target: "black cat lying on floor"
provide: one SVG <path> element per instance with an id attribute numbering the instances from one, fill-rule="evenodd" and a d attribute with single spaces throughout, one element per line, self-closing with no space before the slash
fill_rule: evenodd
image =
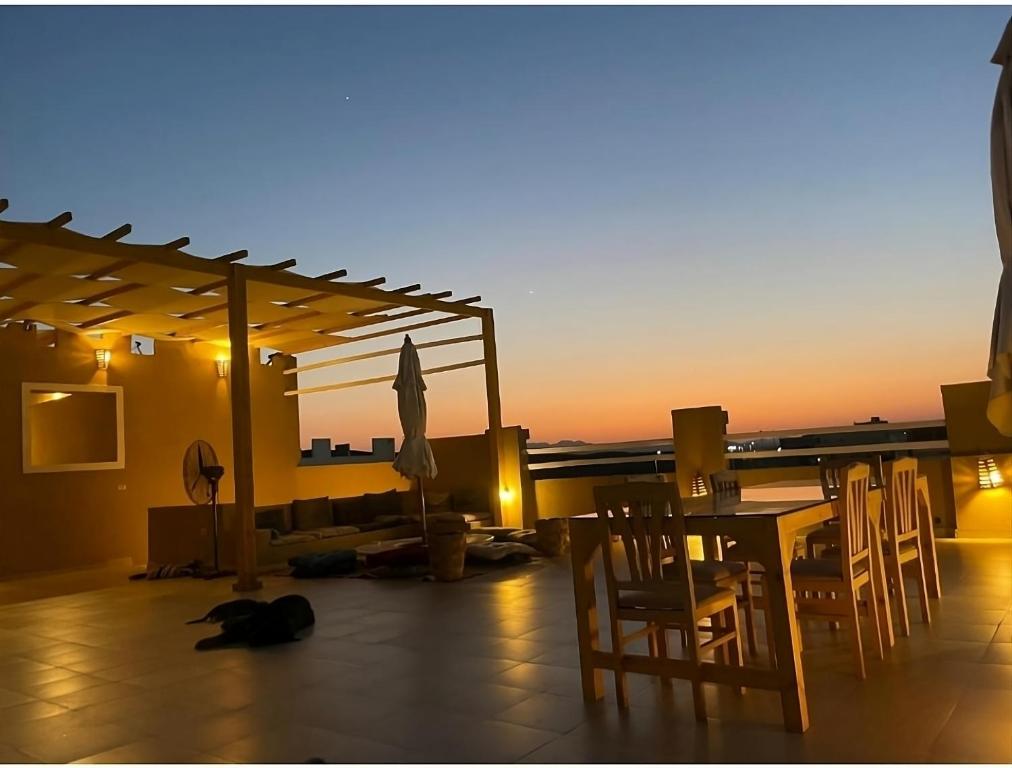
<path id="1" fill-rule="evenodd" d="M 199 640 L 195 645 L 195 650 L 207 650 L 241 644 L 257 647 L 295 641 L 315 623 L 315 616 L 308 600 L 300 595 L 286 595 L 269 602 L 242 599 L 228 602 L 214 607 L 203 618 L 187 622 L 189 624 L 205 622 L 221 623 L 221 631 L 219 635 Z"/>

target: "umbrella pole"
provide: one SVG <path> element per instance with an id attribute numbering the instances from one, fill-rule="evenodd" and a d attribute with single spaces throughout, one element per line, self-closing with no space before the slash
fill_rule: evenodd
<path id="1" fill-rule="evenodd" d="M 421 512 L 422 534 L 423 543 L 427 543 L 426 507 L 425 502 L 423 482 L 423 477 L 418 477 L 418 487 Z"/>

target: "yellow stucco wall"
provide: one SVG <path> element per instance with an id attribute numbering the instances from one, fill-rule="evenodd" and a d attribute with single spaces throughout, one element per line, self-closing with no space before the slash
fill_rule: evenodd
<path id="1" fill-rule="evenodd" d="M 222 487 L 222 500 L 231 500 L 231 433 L 227 379 L 217 378 L 214 360 L 221 351 L 210 346 L 183 342 L 159 344 L 155 356 L 130 355 L 128 337 L 93 345 L 74 334 L 56 334 L 56 348 L 46 347 L 53 334 L 39 334 L 11 325 L 0 332 L 0 450 L 0 576 L 36 571 L 67 569 L 127 558 L 143 564 L 147 549 L 147 507 L 189 503 L 181 482 L 181 459 L 187 444 L 201 437 L 214 445 L 228 473 Z M 21 382 L 116 385 L 124 387 L 125 468 L 119 470 L 22 474 Z M 251 367 L 254 410 L 254 446 L 258 502 L 264 503 L 290 496 L 281 490 L 291 486 L 299 444 L 297 402 L 282 396 L 286 382 L 280 366 L 266 367 L 256 362 Z M 113 353 L 108 370 L 96 369 L 94 346 L 109 347 Z"/>
<path id="2" fill-rule="evenodd" d="M 0 577 L 30 572 L 68 569 L 128 558 L 141 565 L 147 558 L 147 508 L 190 504 L 181 481 L 181 460 L 186 447 L 197 438 L 213 444 L 227 472 L 221 486 L 221 501 L 232 502 L 231 433 L 228 378 L 218 378 L 214 361 L 223 351 L 210 345 L 185 342 L 157 343 L 155 356 L 130 355 L 128 337 L 95 343 L 73 334 L 56 333 L 56 348 L 47 347 L 54 335 L 9 327 L 0 329 L 0 487 Z M 283 396 L 286 386 L 295 386 L 295 377 L 282 375 L 285 367 L 295 364 L 291 358 L 278 357 L 272 366 L 261 365 L 256 349 L 251 354 L 255 503 L 263 505 L 319 496 L 341 497 L 411 487 L 387 462 L 299 467 L 300 449 L 298 398 Z M 31 474 L 22 473 L 21 383 L 122 385 L 124 392 L 125 465 L 123 469 Z M 486 434 L 432 440 L 440 473 L 433 488 L 472 488 L 488 492 L 490 455 Z M 503 476 L 519 490 L 519 458 L 504 459 Z M 108 370 L 97 370 L 94 347 L 111 348 L 112 358 Z M 505 443 L 516 452 L 518 428 L 508 428 Z"/>
<path id="3" fill-rule="evenodd" d="M 951 484 L 958 538 L 1012 538 L 1012 439 L 997 432 L 986 418 L 986 407 L 990 385 L 988 381 L 981 381 L 941 386 L 951 460 Z M 980 489 L 978 483 L 978 459 L 993 457 L 1005 480 L 1004 486 L 993 489 Z"/>
<path id="4" fill-rule="evenodd" d="M 710 474 L 726 468 L 725 451 L 723 437 L 726 433 L 727 414 L 719 405 L 672 410 L 672 421 L 676 474 L 680 494 L 688 497 L 691 493 L 693 479 L 698 472 L 707 483 Z"/>

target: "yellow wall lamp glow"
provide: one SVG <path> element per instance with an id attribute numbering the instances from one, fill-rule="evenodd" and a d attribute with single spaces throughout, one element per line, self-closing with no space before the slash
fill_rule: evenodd
<path id="1" fill-rule="evenodd" d="M 514 497 L 514 491 L 509 488 L 504 486 L 500 489 L 499 494 L 500 501 L 504 503 L 508 503 L 512 501 Z"/>
<path id="2" fill-rule="evenodd" d="M 1003 477 L 993 457 L 978 458 L 978 487 L 983 490 L 998 488 L 1004 484 Z"/>
<path id="3" fill-rule="evenodd" d="M 220 357 L 215 360 L 217 375 L 220 378 L 227 378 L 229 372 L 230 362 L 229 358 Z"/>
<path id="4" fill-rule="evenodd" d="M 105 370 L 108 368 L 111 357 L 111 352 L 109 349 L 101 348 L 95 350 L 96 365 L 99 370 Z"/>

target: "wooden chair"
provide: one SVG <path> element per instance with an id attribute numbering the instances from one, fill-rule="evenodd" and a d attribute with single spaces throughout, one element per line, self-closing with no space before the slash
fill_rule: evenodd
<path id="1" fill-rule="evenodd" d="M 908 566 L 908 574 L 916 578 L 923 622 L 929 625 L 931 619 L 922 543 L 918 526 L 918 502 L 916 486 L 918 463 L 916 458 L 902 458 L 892 461 L 887 472 L 887 499 L 885 507 L 885 540 L 883 548 L 886 571 L 891 582 L 896 600 L 901 635 L 906 636 L 910 635 L 910 623 L 905 594 L 904 575 L 904 566 Z"/>
<path id="2" fill-rule="evenodd" d="M 819 458 L 820 481 L 824 499 L 829 500 L 838 498 L 843 471 L 848 465 L 856 461 L 868 464 L 870 471 L 870 488 L 885 488 L 882 456 L 878 454 L 863 456 L 835 457 L 824 456 Z M 814 559 L 820 548 L 840 547 L 840 531 L 838 527 L 838 520 L 831 520 L 821 527 L 809 533 L 805 538 L 805 545 L 807 556 Z"/>
<path id="3" fill-rule="evenodd" d="M 679 494 L 676 484 L 629 483 L 594 488 L 595 504 L 601 527 L 612 643 L 612 665 L 619 707 L 628 707 L 628 695 L 625 677 L 632 656 L 625 653 L 628 644 L 645 636 L 649 638 L 650 656 L 664 663 L 649 667 L 665 678 L 677 677 L 691 681 L 696 718 L 706 720 L 706 710 L 702 687 L 702 654 L 728 647 L 730 665 L 742 666 L 742 660 L 735 594 L 732 590 L 693 582 Z M 670 629 L 683 630 L 689 638 L 687 660 L 669 658 L 666 633 Z M 622 576 L 616 565 L 611 539 L 619 536 L 625 561 Z M 643 623 L 643 628 L 627 634 L 622 622 Z M 701 633 L 709 634 L 709 640 L 702 641 Z M 710 626 L 699 626 L 707 618 Z"/>
<path id="4" fill-rule="evenodd" d="M 860 628 L 861 590 L 867 589 L 867 613 L 872 619 L 879 658 L 884 656 L 877 615 L 875 585 L 872 578 L 871 537 L 878 534 L 871 529 L 869 513 L 869 466 L 855 462 L 842 470 L 837 500 L 842 555 L 838 558 L 826 557 L 801 559 L 792 561 L 791 570 L 796 597 L 798 618 L 836 621 L 849 624 L 851 628 L 851 643 L 858 676 L 863 680 L 866 674 Z"/>
<path id="5" fill-rule="evenodd" d="M 693 576 L 697 583 L 707 583 L 737 591 L 740 585 L 739 606 L 745 618 L 746 642 L 750 658 L 758 657 L 754 616 L 761 598 L 755 594 L 754 583 L 762 578 L 762 571 L 758 566 L 735 557 L 733 542 L 725 538 L 720 543 L 719 559 L 692 562 Z M 710 493 L 715 512 L 726 506 L 734 506 L 741 502 L 742 490 L 738 473 L 732 470 L 725 470 L 709 474 Z M 769 622 L 766 621 L 768 648 L 772 649 Z"/>

